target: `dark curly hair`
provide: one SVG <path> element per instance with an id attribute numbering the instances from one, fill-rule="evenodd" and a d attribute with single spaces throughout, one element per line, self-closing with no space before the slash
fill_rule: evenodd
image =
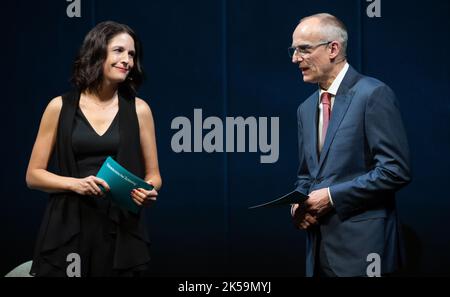
<path id="1" fill-rule="evenodd" d="M 119 91 L 125 95 L 135 96 L 139 87 L 142 83 L 144 79 L 144 73 L 142 65 L 142 46 L 135 33 L 129 26 L 112 21 L 106 21 L 98 24 L 87 34 L 85 38 L 73 65 L 73 71 L 71 81 L 79 91 L 83 92 L 87 90 L 91 92 L 97 93 L 101 87 L 103 76 L 103 66 L 107 56 L 107 46 L 110 40 L 120 33 L 127 33 L 133 38 L 135 46 L 134 66 L 130 71 L 126 80 L 119 84 Z"/>

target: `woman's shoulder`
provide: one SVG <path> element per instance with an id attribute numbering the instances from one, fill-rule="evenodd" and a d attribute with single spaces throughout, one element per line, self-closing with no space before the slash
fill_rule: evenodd
<path id="1" fill-rule="evenodd" d="M 139 117 L 140 116 L 144 116 L 152 113 L 149 105 L 144 99 L 137 97 L 135 97 L 135 101 L 136 111 Z"/>
<path id="2" fill-rule="evenodd" d="M 53 114 L 56 113 L 60 114 L 59 113 L 61 110 L 63 104 L 62 97 L 63 96 L 58 96 L 56 97 L 51 99 L 47 106 L 46 111 Z"/>
<path id="3" fill-rule="evenodd" d="M 62 107 L 62 96 L 58 96 L 50 100 L 42 116 L 41 123 L 41 124 L 44 128 L 45 129 L 49 129 L 51 130 L 56 129 L 57 123 L 58 123 Z"/>
<path id="4" fill-rule="evenodd" d="M 59 96 L 52 98 L 48 104 L 47 108 L 51 110 L 56 112 L 60 112 L 64 104 L 68 104 L 71 105 L 75 103 L 76 103 L 80 96 L 80 92 L 76 89 L 72 89 L 68 91 Z"/>

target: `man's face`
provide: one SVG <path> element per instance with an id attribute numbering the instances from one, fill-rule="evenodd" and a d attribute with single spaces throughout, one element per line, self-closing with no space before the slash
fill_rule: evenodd
<path id="1" fill-rule="evenodd" d="M 318 29 L 320 25 L 317 19 L 312 18 L 305 20 L 297 26 L 293 34 L 292 47 L 299 47 L 292 57 L 292 63 L 298 63 L 299 67 L 302 72 L 304 82 L 313 83 L 317 83 L 326 82 L 328 79 L 328 75 L 332 68 L 330 61 L 330 56 L 329 45 L 322 35 L 320 33 Z"/>

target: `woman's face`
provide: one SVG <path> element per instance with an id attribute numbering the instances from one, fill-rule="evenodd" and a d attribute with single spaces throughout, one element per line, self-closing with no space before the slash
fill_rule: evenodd
<path id="1" fill-rule="evenodd" d="M 107 48 L 107 56 L 105 62 L 103 66 L 103 75 L 104 79 L 110 82 L 115 83 L 120 83 L 124 81 L 134 65 L 135 50 L 133 38 L 129 34 L 125 33 L 120 33 L 112 38 L 109 42 Z"/>

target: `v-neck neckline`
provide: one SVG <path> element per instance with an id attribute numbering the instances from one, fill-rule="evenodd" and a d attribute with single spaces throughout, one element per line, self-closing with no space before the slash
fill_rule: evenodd
<path id="1" fill-rule="evenodd" d="M 109 130 L 110 130 L 119 114 L 119 108 L 115 115 L 113 119 L 110 123 L 107 129 L 101 134 L 99 134 L 95 128 L 92 125 L 88 119 L 85 115 L 80 106 L 78 104 L 78 110 L 79 110 L 82 117 L 83 117 L 87 124 L 90 128 L 98 137 L 102 137 L 107 134 Z"/>

